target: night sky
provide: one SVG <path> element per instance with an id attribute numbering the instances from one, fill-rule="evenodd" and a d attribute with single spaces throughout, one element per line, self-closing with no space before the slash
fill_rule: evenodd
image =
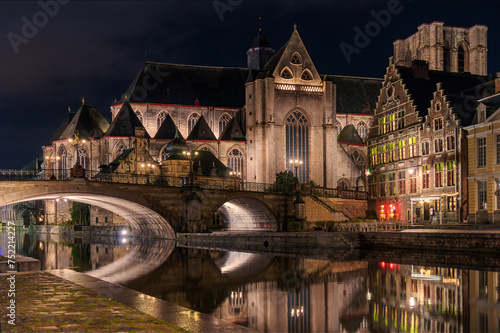
<path id="1" fill-rule="evenodd" d="M 246 67 L 246 52 L 259 28 L 259 17 L 262 17 L 262 30 L 276 51 L 289 39 L 295 23 L 319 73 L 324 74 L 382 77 L 393 50 L 392 42 L 399 38 L 405 38 L 417 31 L 419 24 L 442 20 L 446 25 L 470 27 L 475 24 L 488 25 L 488 73 L 500 72 L 500 24 L 498 17 L 500 1 L 437 1 L 399 0 L 398 13 L 391 14 L 389 23 L 347 62 L 339 45 L 343 42 L 354 45 L 355 27 L 362 29 L 375 19 L 371 13 L 387 9 L 391 5 L 397 5 L 397 0 L 266 1 L 250 0 L 185 1 L 59 1 L 0 1 L 0 143 L 1 151 L 0 168 L 18 168 L 42 155 L 41 145 L 46 144 L 66 115 L 69 106 L 77 111 L 83 96 L 87 104 L 95 105 L 110 121 L 109 105 L 122 95 L 146 60 L 173 63 L 200 65 Z"/>

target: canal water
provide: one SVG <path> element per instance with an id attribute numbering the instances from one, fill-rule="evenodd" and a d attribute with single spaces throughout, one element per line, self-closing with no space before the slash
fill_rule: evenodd
<path id="1" fill-rule="evenodd" d="M 62 239 L 56 235 L 19 233 L 16 236 L 17 253 L 39 259 L 44 269 L 71 268 L 176 304 L 263 332 L 498 332 L 500 324 L 500 269 L 490 268 L 483 270 L 465 268 L 425 266 L 382 261 L 344 260 L 324 260 L 321 256 L 279 255 L 176 246 L 174 242 L 163 240 L 141 240 L 129 238 L 107 237 L 85 242 L 80 239 Z M 348 250 L 344 255 L 336 253 L 336 258 L 353 258 Z M 4 252 L 5 232 L 0 239 L 0 247 Z"/>

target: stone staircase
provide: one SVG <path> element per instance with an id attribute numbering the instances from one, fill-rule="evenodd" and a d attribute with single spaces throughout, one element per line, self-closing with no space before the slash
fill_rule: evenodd
<path id="1" fill-rule="evenodd" d="M 332 213 L 337 213 L 339 212 L 345 215 L 347 220 L 348 219 L 353 219 L 358 217 L 355 213 L 349 210 L 345 205 L 341 204 L 335 204 L 326 198 L 323 199 L 318 197 L 314 195 L 309 195 L 310 198 Z"/>

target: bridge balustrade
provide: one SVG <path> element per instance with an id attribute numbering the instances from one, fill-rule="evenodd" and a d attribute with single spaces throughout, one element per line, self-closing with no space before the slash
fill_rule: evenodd
<path id="1" fill-rule="evenodd" d="M 129 184 L 151 185 L 158 186 L 179 186 L 188 185 L 185 177 L 172 177 L 160 175 L 105 172 L 86 170 L 85 177 L 88 181 Z M 234 190 L 277 193 L 294 194 L 294 188 L 289 184 L 273 184 L 265 183 L 243 182 L 237 178 L 221 178 L 199 177 L 194 185 L 203 189 L 224 190 Z M 34 181 L 32 180 L 71 180 L 74 178 L 70 170 L 50 169 L 30 170 L 8 169 L 0 169 L 0 181 L 5 180 Z M 304 195 L 311 194 L 311 195 L 327 197 L 363 200 L 367 200 L 367 192 L 348 190 L 343 190 L 339 191 L 337 188 L 303 187 L 300 193 Z"/>

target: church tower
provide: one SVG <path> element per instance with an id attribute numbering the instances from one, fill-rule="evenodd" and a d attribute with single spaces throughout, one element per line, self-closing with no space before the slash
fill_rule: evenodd
<path id="1" fill-rule="evenodd" d="M 394 59 L 397 66 L 411 67 L 413 60 L 423 60 L 429 62 L 429 69 L 434 70 L 459 73 L 466 72 L 476 75 L 487 75 L 487 27 L 482 25 L 475 25 L 470 28 L 455 27 L 445 26 L 443 22 L 431 22 L 433 23 L 420 25 L 417 32 L 411 36 L 403 40 L 398 40 L 394 42 Z"/>
<path id="2" fill-rule="evenodd" d="M 247 63 L 248 69 L 252 69 L 262 71 L 266 63 L 272 58 L 275 53 L 275 51 L 271 46 L 267 39 L 262 32 L 262 31 L 259 27 L 259 31 L 257 35 L 254 39 L 252 46 L 248 49 L 247 54 Z"/>

